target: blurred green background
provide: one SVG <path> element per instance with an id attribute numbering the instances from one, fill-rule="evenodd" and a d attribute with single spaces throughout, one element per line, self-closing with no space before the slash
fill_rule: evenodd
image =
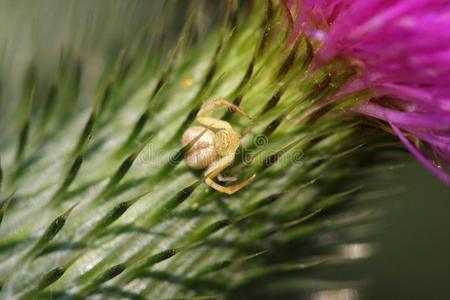
<path id="1" fill-rule="evenodd" d="M 375 209 L 381 214 L 373 223 L 358 225 L 343 230 L 348 234 L 332 233 L 325 237 L 326 243 L 345 242 L 349 245 L 371 245 L 375 250 L 371 256 L 313 269 L 307 272 L 306 277 L 317 279 L 310 282 L 310 287 L 325 284 L 334 292 L 318 292 L 313 295 L 313 300 L 397 299 L 434 299 L 450 299 L 450 188 L 439 181 L 421 165 L 410 157 L 405 160 L 402 156 L 398 159 L 405 163 L 402 167 L 389 172 L 380 185 L 380 191 L 402 187 L 402 191 L 372 201 L 367 205 Z M 282 298 L 287 300 L 304 299 L 294 294 Z M 336 280 L 346 282 L 347 288 L 337 285 Z"/>
<path id="2" fill-rule="evenodd" d="M 439 181 L 420 164 L 411 160 L 401 168 L 392 171 L 392 175 L 389 179 L 391 185 L 404 187 L 404 191 L 374 201 L 371 205 L 381 211 L 381 217 L 375 222 L 376 226 L 362 241 L 371 243 L 376 250 L 373 255 L 367 258 L 318 270 L 312 275 L 325 280 L 334 280 L 338 278 L 349 281 L 362 280 L 364 288 L 357 291 L 359 299 L 450 299 L 450 188 Z M 341 299 L 355 299 L 347 295 Z M 361 242 L 361 240 L 353 241 L 350 236 L 349 242 Z M 317 298 L 330 300 L 335 298 Z"/>
<path id="3" fill-rule="evenodd" d="M 372 278 L 372 283 L 368 288 L 368 296 L 372 299 L 450 299 L 450 188 L 435 178 L 418 163 L 413 162 L 400 169 L 394 171 L 393 183 L 405 186 L 406 190 L 379 203 L 385 210 L 385 215 L 380 221 L 380 225 L 373 239 L 378 249 L 375 255 L 359 266 L 360 272 Z"/>

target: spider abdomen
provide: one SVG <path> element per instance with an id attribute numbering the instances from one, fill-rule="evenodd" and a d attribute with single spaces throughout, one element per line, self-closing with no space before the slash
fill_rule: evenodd
<path id="1" fill-rule="evenodd" d="M 206 131 L 200 138 L 197 142 L 196 141 L 186 154 L 185 159 L 186 164 L 191 168 L 199 170 L 204 169 L 210 165 L 216 159 L 218 154 L 215 147 L 215 135 L 213 131 L 206 129 Z M 200 126 L 195 126 L 187 129 L 183 134 L 181 143 L 183 147 L 196 138 L 200 134 L 205 130 L 205 128 Z"/>

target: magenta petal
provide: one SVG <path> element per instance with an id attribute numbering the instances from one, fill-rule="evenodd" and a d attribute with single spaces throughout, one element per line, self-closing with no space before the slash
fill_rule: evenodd
<path id="1" fill-rule="evenodd" d="M 450 156 L 450 64 L 450 0 L 283 0 L 293 13 L 298 12 L 294 27 L 294 36 L 302 32 L 318 42 L 313 63 L 316 68 L 323 66 L 338 56 L 347 58 L 357 66 L 361 66 L 359 76 L 341 88 L 331 101 L 335 98 L 364 89 L 372 89 L 377 104 L 370 101 L 354 108 L 353 111 L 371 116 L 391 123 L 396 132 L 414 155 L 435 174 L 448 179 L 429 162 L 425 163 L 426 159 L 409 144 L 395 125 L 430 144 L 441 158 L 448 160 Z M 386 107 L 397 107 L 396 111 Z"/>
<path id="2" fill-rule="evenodd" d="M 448 185 L 450 185 L 450 175 L 439 169 L 430 162 L 407 140 L 398 127 L 397 128 L 394 124 L 390 123 L 391 126 L 394 131 L 404 145 L 427 169 L 437 177 Z"/>
<path id="3" fill-rule="evenodd" d="M 450 130 L 450 114 L 429 112 L 401 112 L 388 109 L 374 103 L 368 102 L 354 108 L 354 112 L 355 111 L 399 125 L 422 128 L 435 129 Z"/>

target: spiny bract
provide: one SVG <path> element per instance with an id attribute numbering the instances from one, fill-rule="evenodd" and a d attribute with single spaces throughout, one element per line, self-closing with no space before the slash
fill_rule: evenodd
<path id="1" fill-rule="evenodd" d="M 3 22 L 16 18 L 23 20 L 14 30 L 30 30 L 31 39 L 14 39 L 2 48 L 1 159 L 0 292 L 1 299 L 118 298 L 155 299 L 258 298 L 262 295 L 276 299 L 287 293 L 312 293 L 322 289 L 336 289 L 336 283 L 316 282 L 313 286 L 302 270 L 348 258 L 335 250 L 340 241 L 318 238 L 329 232 L 340 232 L 339 227 L 368 217 L 372 213 L 362 204 L 380 193 L 361 192 L 361 185 L 392 164 L 388 150 L 398 147 L 389 136 L 363 120 L 343 113 L 354 101 L 322 102 L 354 76 L 354 70 L 339 59 L 313 73 L 305 73 L 314 57 L 315 42 L 302 35 L 291 44 L 292 23 L 285 8 L 276 1 L 169 1 L 85 3 L 48 0 L 41 3 L 3 3 L 0 12 Z M 180 138 L 187 128 L 196 124 L 195 115 L 206 103 L 219 98 L 226 98 L 254 117 L 251 121 L 222 110 L 215 111 L 215 117 L 229 122 L 243 137 L 234 164 L 228 167 L 223 175 L 247 178 L 256 173 L 255 181 L 234 195 L 221 194 L 206 185 L 200 173 L 188 167 L 183 159 L 193 143 L 181 147 Z M 35 9 L 48 9 L 61 18 L 53 21 L 30 13 Z"/>

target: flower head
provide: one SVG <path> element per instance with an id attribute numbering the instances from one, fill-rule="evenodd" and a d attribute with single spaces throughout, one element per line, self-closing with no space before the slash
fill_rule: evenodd
<path id="1" fill-rule="evenodd" d="M 283 2 L 297 16 L 294 27 L 294 36 L 303 33 L 320 42 L 314 61 L 315 67 L 319 67 L 337 57 L 344 57 L 359 67 L 360 71 L 355 79 L 343 88 L 346 93 L 370 88 L 374 91 L 373 98 L 354 108 L 353 111 L 371 116 L 388 122 L 404 144 L 425 166 L 443 181 L 450 185 L 450 178 L 448 166 L 450 162 L 450 1 L 440 0 L 376 0 L 372 1 L 360 0 L 288 0 Z M 404 137 L 406 131 L 409 138 Z"/>

